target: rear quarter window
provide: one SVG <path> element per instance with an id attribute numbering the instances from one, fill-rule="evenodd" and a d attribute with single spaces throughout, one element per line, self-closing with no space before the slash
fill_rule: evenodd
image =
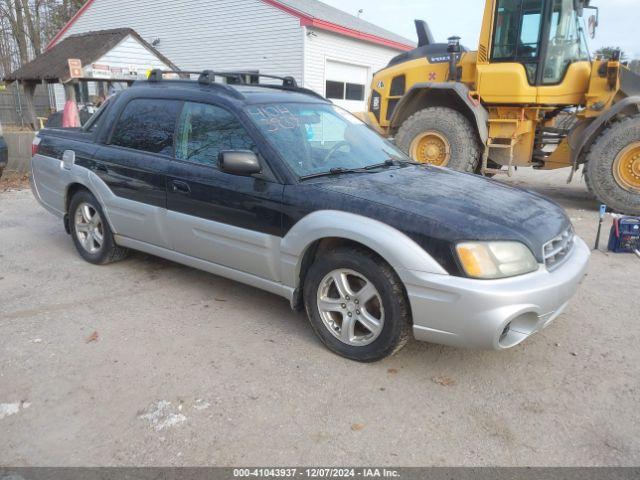
<path id="1" fill-rule="evenodd" d="M 129 102 L 120 116 L 111 138 L 111 145 L 118 146 L 151 153 L 173 156 L 174 152 L 174 135 L 177 121 L 183 102 L 171 100 L 145 99 L 136 99 Z"/>

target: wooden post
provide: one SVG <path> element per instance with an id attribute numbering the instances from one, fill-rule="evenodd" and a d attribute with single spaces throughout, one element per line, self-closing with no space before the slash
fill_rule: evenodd
<path id="1" fill-rule="evenodd" d="M 38 83 L 31 81 L 26 81 L 22 83 L 24 94 L 24 118 L 27 124 L 32 128 L 36 130 L 38 126 L 36 110 L 35 109 L 35 91 Z"/>
<path id="2" fill-rule="evenodd" d="M 77 103 L 76 94 L 74 84 L 74 83 L 70 81 L 63 84 L 64 88 L 65 96 L 65 101 L 70 101 L 70 100 Z"/>

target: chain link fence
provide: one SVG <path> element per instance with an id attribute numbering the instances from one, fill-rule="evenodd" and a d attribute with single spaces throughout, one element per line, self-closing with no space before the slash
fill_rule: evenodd
<path id="1" fill-rule="evenodd" d="M 26 116 L 26 111 L 24 93 L 17 83 L 7 85 L 5 90 L 0 91 L 0 122 L 4 127 L 11 126 L 22 127 L 28 124 Z M 34 101 L 36 113 L 37 117 L 48 117 L 52 110 L 52 100 L 49 93 L 49 88 L 43 85 L 38 85 L 36 89 Z"/>

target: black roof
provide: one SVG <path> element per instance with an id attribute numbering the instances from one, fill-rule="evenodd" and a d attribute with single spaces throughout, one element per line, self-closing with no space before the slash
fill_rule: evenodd
<path id="1" fill-rule="evenodd" d="M 197 89 L 201 91 L 209 89 L 211 93 L 215 93 L 244 104 L 254 104 L 284 102 L 309 103 L 332 103 L 314 91 L 304 88 L 298 87 L 294 77 L 282 77 L 243 72 L 216 72 L 209 70 L 203 72 L 169 71 L 153 70 L 148 80 L 137 81 L 133 84 L 133 88 L 151 88 L 155 87 L 174 90 L 179 89 Z M 270 83 L 243 83 L 242 78 L 247 75 L 270 78 Z M 240 84 L 217 83 L 216 78 L 222 78 L 240 80 Z M 183 78 L 164 78 L 167 73 L 178 75 Z M 197 81 L 188 77 L 195 74 L 200 76 Z"/>
<path id="2" fill-rule="evenodd" d="M 160 83 L 145 81 L 137 81 L 130 90 L 139 91 L 143 89 L 148 92 L 157 92 L 158 88 L 164 90 L 163 97 L 180 99 L 181 92 L 192 94 L 196 92 L 207 95 L 213 94 L 224 98 L 234 104 L 247 105 L 275 103 L 332 103 L 315 93 L 302 89 L 290 89 L 277 86 L 259 85 L 228 85 L 217 83 L 209 85 L 202 85 L 195 81 L 173 80 Z"/>

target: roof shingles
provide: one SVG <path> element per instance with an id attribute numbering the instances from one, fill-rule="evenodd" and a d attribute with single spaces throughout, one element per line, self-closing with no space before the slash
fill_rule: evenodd
<path id="1" fill-rule="evenodd" d="M 86 33 L 70 36 L 54 46 L 33 60 L 7 76 L 5 80 L 10 82 L 18 80 L 39 82 L 44 81 L 54 82 L 67 80 L 69 76 L 68 58 L 80 59 L 83 65 L 90 64 L 98 60 L 123 40 L 130 35 L 137 39 L 144 46 L 152 51 L 160 60 L 173 68 L 178 69 L 169 60 L 140 37 L 134 30 L 127 28 L 120 28 Z"/>
<path id="2" fill-rule="evenodd" d="M 277 0 L 273 3 L 278 3 L 297 11 L 306 16 L 340 26 L 345 28 L 377 37 L 402 45 L 415 47 L 415 42 L 369 22 L 326 4 L 318 0 Z"/>

